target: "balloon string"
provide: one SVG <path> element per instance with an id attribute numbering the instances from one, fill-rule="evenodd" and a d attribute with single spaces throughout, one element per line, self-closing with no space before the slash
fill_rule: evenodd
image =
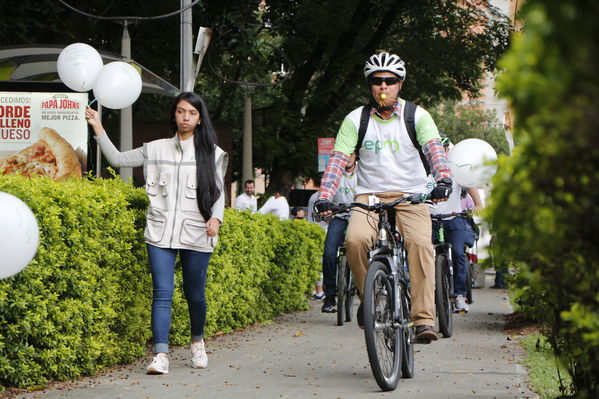
<path id="1" fill-rule="evenodd" d="M 96 102 L 97 99 L 95 98 L 88 104 L 88 108 L 90 106 L 95 102 Z"/>

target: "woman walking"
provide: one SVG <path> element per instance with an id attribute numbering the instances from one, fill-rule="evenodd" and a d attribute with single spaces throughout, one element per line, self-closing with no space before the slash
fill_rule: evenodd
<path id="1" fill-rule="evenodd" d="M 191 338 L 192 368 L 206 368 L 208 362 L 203 338 L 206 315 L 205 285 L 208 263 L 215 246 L 224 211 L 224 178 L 228 161 L 228 155 L 216 145 L 216 135 L 211 123 L 206 106 L 200 96 L 191 92 L 184 92 L 177 97 L 171 109 L 170 120 L 174 136 L 146 143 L 141 147 L 125 152 L 119 152 L 108 138 L 97 112 L 88 107 L 86 111 L 86 119 L 93 128 L 97 141 L 108 161 L 114 167 L 133 167 L 144 166 L 145 187 L 150 203 L 146 217 L 145 239 L 147 247 L 153 286 L 152 315 L 153 349 L 154 357 L 147 369 L 148 374 L 168 374 L 169 333 L 171 321 L 172 298 L 174 289 L 174 273 L 176 256 L 179 252 L 182 265 L 184 291 L 187 300 L 191 324 Z"/>

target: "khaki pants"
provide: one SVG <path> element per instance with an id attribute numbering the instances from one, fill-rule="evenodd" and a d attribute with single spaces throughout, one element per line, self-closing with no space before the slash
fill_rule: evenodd
<path id="1" fill-rule="evenodd" d="M 410 278 L 412 306 L 411 315 L 415 325 L 428 325 L 433 326 L 435 322 L 435 302 L 434 298 L 435 278 L 433 247 L 431 239 L 431 221 L 428 206 L 424 204 L 413 205 L 403 203 L 396 206 L 396 222 L 399 230 L 403 237 L 408 254 L 408 259 Z M 359 208 L 355 208 L 351 213 L 346 236 L 345 246 L 348 263 L 354 275 L 356 284 L 362 297 L 368 266 L 368 253 L 372 248 L 377 235 L 378 214 L 369 211 L 370 218 Z M 402 194 L 395 192 L 377 195 L 382 202 L 390 202 L 398 198 Z M 368 194 L 357 195 L 355 202 L 368 203 Z"/>

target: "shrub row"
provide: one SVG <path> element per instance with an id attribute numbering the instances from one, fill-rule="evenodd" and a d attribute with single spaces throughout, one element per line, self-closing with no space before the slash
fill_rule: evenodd
<path id="1" fill-rule="evenodd" d="M 117 179 L 86 179 L 57 183 L 44 178 L 28 179 L 11 176 L 0 176 L 0 190 L 17 196 L 27 203 L 36 216 L 40 227 L 40 245 L 36 257 L 21 273 L 0 282 L 0 385 L 23 387 L 92 374 L 105 367 L 129 362 L 146 354 L 151 337 L 150 324 L 151 283 L 143 234 L 144 218 L 147 201 L 145 192 Z M 207 289 L 208 310 L 206 336 L 222 331 L 226 332 L 268 319 L 282 312 L 307 308 L 306 298 L 318 276 L 323 235 L 320 227 L 301 221 L 280 222 L 272 216 L 254 215 L 227 209 L 218 245 L 209 265 Z M 189 339 L 189 319 L 181 282 L 181 268 L 177 267 L 171 338 L 172 345 L 186 345 Z"/>

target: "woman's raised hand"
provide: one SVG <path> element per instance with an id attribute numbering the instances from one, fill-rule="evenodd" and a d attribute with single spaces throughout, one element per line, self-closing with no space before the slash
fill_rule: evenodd
<path id="1" fill-rule="evenodd" d="M 96 135 L 96 136 L 100 134 L 104 131 L 100 117 L 98 112 L 88 106 L 85 110 L 85 117 L 89 125 L 93 128 Z"/>

